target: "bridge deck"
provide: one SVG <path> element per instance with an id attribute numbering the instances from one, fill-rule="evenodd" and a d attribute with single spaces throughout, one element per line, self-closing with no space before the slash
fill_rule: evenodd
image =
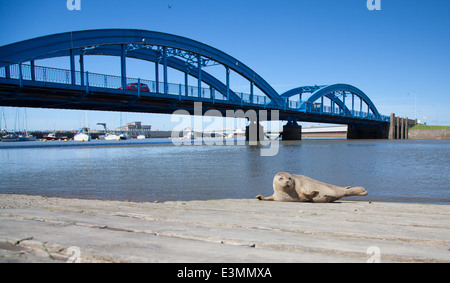
<path id="1" fill-rule="evenodd" d="M 122 78 L 117 76 L 76 71 L 74 82 L 72 84 L 72 71 L 47 67 L 41 67 L 22 64 L 20 66 L 16 64 L 9 67 L 8 76 L 5 68 L 0 68 L 0 104 L 6 106 L 76 109 L 161 113 L 172 114 L 175 110 L 184 109 L 192 113 L 193 109 L 193 102 L 204 102 L 204 111 L 215 109 L 224 112 L 228 109 L 234 110 L 241 109 L 245 111 L 249 109 L 260 110 L 280 110 L 280 120 L 296 120 L 318 122 L 339 123 L 346 124 L 350 122 L 389 122 L 389 117 L 385 116 L 377 117 L 370 113 L 353 110 L 349 113 L 345 113 L 341 108 L 321 105 L 309 105 L 307 101 L 295 100 L 286 98 L 283 106 L 274 106 L 268 97 L 261 95 L 242 93 L 237 93 L 240 101 L 230 101 L 224 94 L 224 90 L 220 90 L 179 84 L 175 84 L 134 78 L 126 78 L 127 84 L 135 83 L 140 86 L 137 90 L 121 89 Z"/>

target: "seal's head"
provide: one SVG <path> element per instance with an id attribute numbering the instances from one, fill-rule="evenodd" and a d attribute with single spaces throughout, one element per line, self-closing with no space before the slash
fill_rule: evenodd
<path id="1" fill-rule="evenodd" d="M 280 189 L 286 190 L 292 188 L 294 185 L 294 180 L 292 177 L 292 175 L 286 172 L 280 172 L 275 175 L 273 182 L 274 189 L 276 190 L 277 188 Z"/>

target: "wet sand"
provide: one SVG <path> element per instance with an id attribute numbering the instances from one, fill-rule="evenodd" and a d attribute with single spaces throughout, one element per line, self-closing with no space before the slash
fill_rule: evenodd
<path id="1" fill-rule="evenodd" d="M 442 205 L 347 201 L 327 204 L 264 202 L 253 199 L 229 199 L 202 201 L 146 203 L 58 198 L 9 194 L 0 194 L 0 262 L 62 262 L 78 260 L 82 262 L 257 262 L 364 262 L 376 260 L 383 262 L 450 262 L 450 206 Z"/>

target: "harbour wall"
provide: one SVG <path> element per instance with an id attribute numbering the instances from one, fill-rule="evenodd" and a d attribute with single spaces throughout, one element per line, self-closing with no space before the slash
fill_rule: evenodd
<path id="1" fill-rule="evenodd" d="M 396 117 L 394 113 L 390 113 L 390 120 L 388 136 L 389 139 L 407 139 L 409 138 L 409 134 L 410 128 L 417 124 L 417 120 L 408 119 L 406 116 L 406 118 Z"/>
<path id="2" fill-rule="evenodd" d="M 442 140 L 440 139 L 450 140 L 450 130 L 448 129 L 410 129 L 409 131 L 408 138 L 411 139 L 431 139 Z"/>

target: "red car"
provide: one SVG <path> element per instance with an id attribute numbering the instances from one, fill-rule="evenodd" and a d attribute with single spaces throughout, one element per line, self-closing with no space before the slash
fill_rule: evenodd
<path id="1" fill-rule="evenodd" d="M 126 86 L 126 90 L 138 91 L 138 83 L 131 83 Z M 140 86 L 140 91 L 145 92 L 150 92 L 149 87 L 148 88 L 147 84 L 141 83 Z M 122 89 L 122 87 L 118 88 L 121 89 Z"/>

